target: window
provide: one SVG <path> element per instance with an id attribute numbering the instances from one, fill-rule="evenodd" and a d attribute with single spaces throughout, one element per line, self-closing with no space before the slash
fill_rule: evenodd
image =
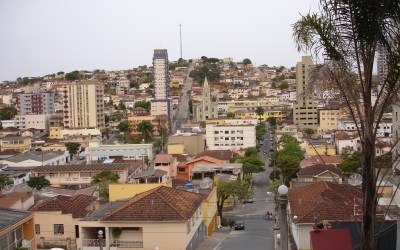
<path id="1" fill-rule="evenodd" d="M 79 238 L 79 225 L 75 225 L 75 237 L 78 238 Z"/>
<path id="2" fill-rule="evenodd" d="M 40 234 L 40 224 L 35 224 L 35 232 L 36 234 Z"/>
<path id="3" fill-rule="evenodd" d="M 62 224 L 54 224 L 54 234 L 58 235 L 59 234 L 64 234 L 64 225 Z"/>

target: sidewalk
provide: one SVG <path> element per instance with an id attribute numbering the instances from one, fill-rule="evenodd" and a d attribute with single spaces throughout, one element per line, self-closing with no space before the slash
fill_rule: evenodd
<path id="1" fill-rule="evenodd" d="M 222 241 L 226 238 L 230 231 L 230 228 L 228 227 L 223 227 L 225 228 L 216 229 L 216 231 L 210 236 L 206 236 L 203 241 L 196 249 L 197 250 L 212 250 L 219 246 Z"/>

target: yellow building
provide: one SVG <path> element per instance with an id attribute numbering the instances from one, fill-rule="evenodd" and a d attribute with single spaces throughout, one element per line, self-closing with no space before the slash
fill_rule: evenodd
<path id="1" fill-rule="evenodd" d="M 65 249 L 71 249 L 72 245 L 78 244 L 77 249 L 82 249 L 80 245 L 79 246 L 80 241 L 76 241 L 77 238 L 81 237 L 79 230 L 79 221 L 89 213 L 95 210 L 96 206 L 96 196 L 78 195 L 73 197 L 61 196 L 47 200 L 41 200 L 28 210 L 34 212 L 36 241 L 38 248 L 47 249 L 54 247 L 62 247 Z"/>
<path id="2" fill-rule="evenodd" d="M 170 179 L 170 181 L 163 183 L 150 183 L 144 184 L 146 183 L 136 184 L 110 184 L 109 187 L 109 201 L 112 202 L 119 200 L 132 198 L 134 196 L 140 193 L 148 191 L 157 187 L 162 186 L 172 187 L 172 182 Z"/>
<path id="3" fill-rule="evenodd" d="M 168 116 L 166 115 L 159 115 L 157 116 L 137 116 L 129 117 L 128 120 L 131 130 L 131 134 L 140 134 L 142 133 L 137 131 L 137 126 L 140 122 L 145 121 L 149 121 L 152 123 L 153 127 L 153 135 L 159 135 L 160 128 L 165 130 L 168 131 L 169 127 Z"/>
<path id="4" fill-rule="evenodd" d="M 322 132 L 338 130 L 338 119 L 340 118 L 341 114 L 341 110 L 337 109 L 319 109 L 319 120 L 318 133 L 322 133 Z"/>
<path id="5" fill-rule="evenodd" d="M 180 88 L 180 82 L 173 82 L 171 81 L 169 85 L 171 89 L 172 88 Z"/>
<path id="6" fill-rule="evenodd" d="M 185 154 L 185 148 L 184 144 L 177 143 L 175 144 L 168 144 L 167 150 L 168 154 Z"/>
<path id="7" fill-rule="evenodd" d="M 217 189 L 215 186 L 203 202 L 204 219 L 204 223 L 206 227 L 207 231 L 206 233 L 208 236 L 212 235 L 215 230 L 217 227 Z"/>
<path id="8" fill-rule="evenodd" d="M 309 156 L 325 155 L 332 156 L 336 155 L 336 150 L 334 145 L 307 145 L 306 148 L 306 154 Z"/>
<path id="9" fill-rule="evenodd" d="M 235 112 L 235 118 L 239 118 L 241 119 L 251 117 L 251 118 L 260 119 L 260 117 L 262 121 L 266 121 L 269 117 L 274 117 L 278 119 L 276 120 L 282 120 L 283 117 L 282 112 L 281 110 L 265 110 L 263 115 L 261 117 L 256 114 L 255 110 L 246 110 L 244 109 L 235 111 L 231 111 L 231 109 L 230 108 L 228 112 Z"/>
<path id="10" fill-rule="evenodd" d="M 63 129 L 63 127 L 62 126 L 58 126 L 56 127 L 50 127 L 49 130 L 49 137 L 52 139 L 62 139 L 62 136 L 61 132 Z"/>
<path id="11" fill-rule="evenodd" d="M 0 152 L 7 150 L 13 150 L 18 151 L 22 153 L 25 152 L 30 151 L 31 147 L 31 139 L 30 137 L 16 136 L 12 136 L 11 135 L 4 137 L 0 138 Z"/>

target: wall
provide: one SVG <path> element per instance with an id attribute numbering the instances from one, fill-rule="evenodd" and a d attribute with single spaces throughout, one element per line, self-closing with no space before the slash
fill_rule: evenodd
<path id="1" fill-rule="evenodd" d="M 109 187 L 109 201 L 112 202 L 117 200 L 130 198 L 138 194 L 155 188 L 159 186 L 163 186 L 172 187 L 172 181 L 168 181 L 170 182 L 162 183 L 138 184 L 110 184 Z"/>
<path id="2" fill-rule="evenodd" d="M 217 220 L 216 222 L 217 212 L 217 195 L 216 188 L 215 186 L 209 195 L 208 195 L 207 199 L 203 204 L 204 225 L 207 227 L 207 234 L 208 236 L 212 235 L 215 230 L 217 225 L 216 226 Z"/>
<path id="3" fill-rule="evenodd" d="M 193 134 L 189 135 L 178 135 L 170 136 L 168 139 L 168 145 L 175 144 L 183 144 L 185 148 L 185 152 L 190 155 L 196 155 L 204 151 L 205 149 L 205 139 L 203 135 L 197 134 Z"/>
<path id="4" fill-rule="evenodd" d="M 336 155 L 336 150 L 334 145 L 319 145 L 311 146 L 313 145 L 308 145 L 306 148 L 306 154 L 310 156 L 324 155 L 328 155 L 331 156 Z"/>
<path id="5" fill-rule="evenodd" d="M 173 145 L 168 145 L 168 154 L 184 154 L 185 152 L 185 148 L 183 144 L 171 144 Z"/>

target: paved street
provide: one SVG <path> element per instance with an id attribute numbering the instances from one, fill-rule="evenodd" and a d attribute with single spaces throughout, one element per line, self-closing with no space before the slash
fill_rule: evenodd
<path id="1" fill-rule="evenodd" d="M 177 110 L 173 119 L 174 121 L 172 124 L 172 128 L 171 130 L 173 134 L 177 132 L 175 131 L 180 128 L 180 125 L 188 122 L 189 116 L 189 107 L 188 103 L 190 96 L 190 92 L 192 88 L 193 80 L 193 79 L 189 77 L 190 72 L 194 69 L 195 61 L 193 61 L 193 62 L 189 64 L 187 75 L 183 85 Z"/>
<path id="2" fill-rule="evenodd" d="M 269 166 L 269 147 L 270 149 L 269 132 L 263 143 L 259 156 L 261 158 L 266 162 L 266 171 L 253 175 L 253 183 L 254 203 L 250 203 L 238 206 L 233 211 L 224 213 L 225 217 L 235 218 L 236 221 L 241 220 L 245 222 L 245 230 L 235 231 L 236 230 L 231 231 L 215 249 L 225 250 L 230 249 L 230 250 L 253 249 L 274 249 L 274 233 L 273 229 L 274 225 L 274 220 L 267 220 L 265 215 L 267 211 L 274 212 L 275 207 L 273 195 L 268 193 L 269 179 L 269 174 L 271 170 Z M 266 156 L 264 151 L 268 152 Z"/>

